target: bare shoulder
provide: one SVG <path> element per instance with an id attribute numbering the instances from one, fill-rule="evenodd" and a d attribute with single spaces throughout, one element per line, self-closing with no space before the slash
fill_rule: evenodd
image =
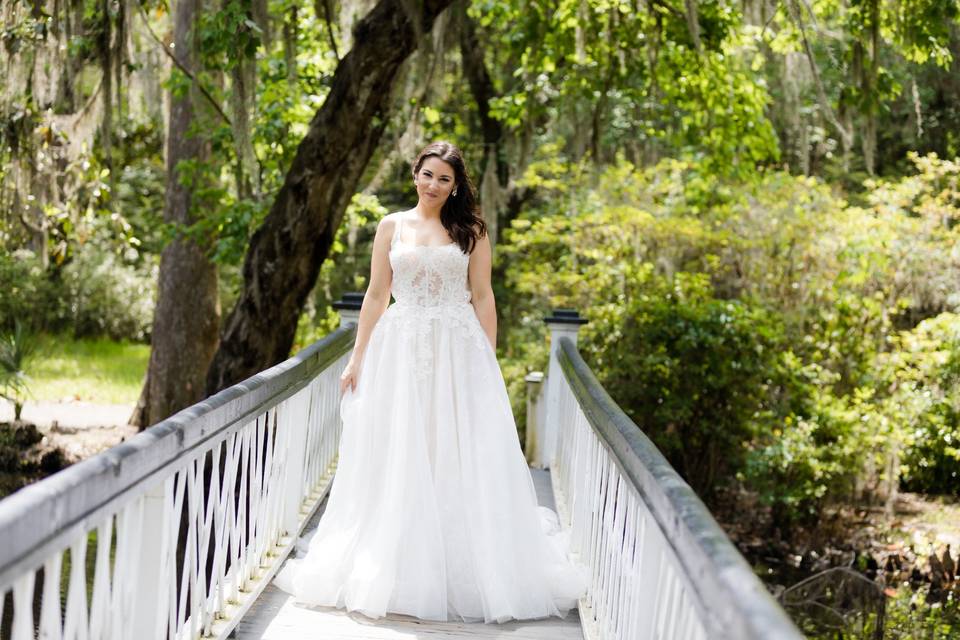
<path id="1" fill-rule="evenodd" d="M 393 212 L 385 215 L 379 220 L 377 228 L 377 234 L 383 234 L 392 235 L 397 223 L 397 218 L 403 212 Z"/>
<path id="2" fill-rule="evenodd" d="M 392 229 L 396 224 L 397 220 L 399 216 L 402 212 L 393 212 L 387 214 L 381 218 L 379 225 L 386 230 Z"/>
<path id="3" fill-rule="evenodd" d="M 480 232 L 479 228 L 476 228 L 477 234 L 471 251 L 471 255 L 477 254 L 488 255 L 492 252 L 489 234 L 485 232 Z"/>

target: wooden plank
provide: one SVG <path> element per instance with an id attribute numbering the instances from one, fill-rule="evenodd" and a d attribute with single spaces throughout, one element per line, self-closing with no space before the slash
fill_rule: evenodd
<path id="1" fill-rule="evenodd" d="M 270 584 L 238 626 L 235 637 L 241 640 L 290 640 L 304 638 L 322 638 L 326 640 L 420 638 L 429 638 L 438 640 L 464 638 L 510 638 L 514 640 L 533 640 L 550 639 L 582 640 L 578 614 L 574 609 L 562 620 L 557 618 L 496 624 L 424 621 L 408 616 L 393 613 L 374 621 L 360 613 L 325 607 L 310 607 L 294 604 L 289 595 Z"/>
<path id="2" fill-rule="evenodd" d="M 550 474 L 549 470 L 539 469 L 531 467 L 530 471 L 535 487 L 539 505 L 544 506 L 556 511 L 556 507 Z"/>
<path id="3" fill-rule="evenodd" d="M 271 584 L 264 591 L 238 625 L 234 636 L 240 640 L 283 640 L 305 638 L 321 638 L 332 640 L 370 640 L 408 638 L 428 638 L 435 640 L 466 638 L 509 638 L 513 640 L 538 640 L 542 639 L 583 640 L 578 610 L 571 610 L 564 619 L 552 618 L 527 621 L 515 621 L 499 624 L 424 621 L 406 615 L 392 614 L 374 620 L 359 613 L 326 607 L 311 607 L 294 604 L 292 597 Z M 540 505 L 555 509 L 549 471 L 530 468 Z M 326 505 L 326 499 L 304 531 L 307 535 L 315 528 Z"/>

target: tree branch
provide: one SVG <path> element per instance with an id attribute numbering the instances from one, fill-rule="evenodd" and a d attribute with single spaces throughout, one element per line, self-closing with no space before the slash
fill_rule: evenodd
<path id="1" fill-rule="evenodd" d="M 700 38 L 698 15 L 696 0 L 684 0 L 684 4 L 688 29 L 697 54 L 702 53 L 702 46 Z"/>
<path id="2" fill-rule="evenodd" d="M 169 51 L 167 46 L 163 43 L 152 29 L 140 3 L 135 2 L 141 17 L 149 33 L 163 51 L 183 73 L 189 77 L 228 126 L 232 126 L 230 119 L 224 112 L 217 102 L 196 78 L 192 72 L 182 65 L 180 61 Z"/>
<path id="3" fill-rule="evenodd" d="M 324 18 L 327 28 L 331 47 L 337 59 L 340 60 L 340 56 L 336 44 L 334 30 L 332 24 L 332 10 L 330 6 L 330 0 L 322 0 L 324 12 Z"/>
<path id="4" fill-rule="evenodd" d="M 807 37 L 804 24 L 794 0 L 787 0 L 786 4 L 791 18 L 795 23 L 800 32 L 806 56 L 808 60 L 817 93 L 819 103 L 826 119 L 837 129 L 843 140 L 845 148 L 849 149 L 852 145 L 852 133 L 843 126 L 829 102 L 819 72 L 812 50 Z"/>

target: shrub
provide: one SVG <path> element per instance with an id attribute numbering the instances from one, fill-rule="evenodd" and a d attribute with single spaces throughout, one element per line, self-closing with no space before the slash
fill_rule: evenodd
<path id="1" fill-rule="evenodd" d="M 32 329 L 44 328 L 56 315 L 56 301 L 53 290 L 39 259 L 31 250 L 22 249 L 9 253 L 0 250 L 0 289 L 3 293 L 0 297 L 0 329 L 13 331 L 15 320 L 19 319 L 29 324 Z"/>
<path id="2" fill-rule="evenodd" d="M 944 313 L 920 323 L 915 329 L 901 333 L 897 340 L 899 348 L 884 358 L 883 362 L 890 372 L 892 393 L 886 407 L 892 418 L 902 424 L 906 448 L 903 454 L 902 483 L 906 490 L 955 494 L 960 486 L 960 314 Z"/>
<path id="3" fill-rule="evenodd" d="M 146 341 L 149 336 L 155 300 L 158 269 L 155 261 L 144 260 L 139 266 L 128 263 L 112 251 L 88 244 L 57 271 L 43 269 L 39 260 L 31 250 L 20 250 L 10 253 L 0 252 L 0 302 L 0 329 L 13 330 L 15 319 L 21 319 L 30 330 L 55 332 L 70 331 L 77 337 L 104 336 L 119 340 Z"/>
<path id="4" fill-rule="evenodd" d="M 960 215 L 956 187 L 960 164 L 911 156 L 919 172 L 914 177 L 866 183 L 870 194 L 856 207 L 844 201 L 820 180 L 771 171 L 741 182 L 717 177 L 696 163 L 668 160 L 641 170 L 622 162 L 601 170 L 549 160 L 533 164 L 521 182 L 537 190 L 527 209 L 504 231 L 495 266 L 504 276 L 508 295 L 497 297 L 507 335 L 504 352 L 511 372 L 537 366 L 521 343 L 537 338 L 524 324 L 558 306 L 573 306 L 592 321 L 582 330 L 582 351 L 615 400 L 644 429 L 697 490 L 734 475 L 771 507 L 779 524 L 815 517 L 828 501 L 894 497 L 901 473 L 906 487 L 920 490 L 955 491 L 958 475 L 958 358 L 955 343 L 942 344 L 951 320 L 927 325 L 922 320 L 960 309 Z"/>
<path id="5" fill-rule="evenodd" d="M 858 492 L 876 494 L 889 490 L 890 479 L 886 473 L 891 441 L 890 424 L 878 410 L 871 388 L 861 388 L 848 395 L 836 395 L 831 392 L 838 376 L 818 363 L 804 363 L 789 349 L 779 355 L 769 388 L 772 410 L 746 447 L 745 465 L 738 477 L 762 502 L 771 507 L 772 524 L 784 526 L 797 522 L 814 523 L 825 504 L 855 497 Z"/>
<path id="6" fill-rule="evenodd" d="M 138 267 L 125 263 L 115 253 L 90 247 L 75 255 L 74 259 L 62 269 L 60 284 L 61 305 L 60 322 L 71 328 L 76 337 L 106 336 L 118 340 L 147 341 L 150 333 L 156 294 L 158 267 L 154 262 Z"/>
<path id="7" fill-rule="evenodd" d="M 606 305 L 586 310 L 591 323 L 585 327 L 583 350 L 607 390 L 662 451 L 681 475 L 703 496 L 709 496 L 719 480 L 737 472 L 743 463 L 744 443 L 753 437 L 758 423 L 755 417 L 766 412 L 766 382 L 783 335 L 777 317 L 744 301 L 714 299 L 707 276 L 682 273 L 672 278 L 652 277 L 621 305 Z"/>

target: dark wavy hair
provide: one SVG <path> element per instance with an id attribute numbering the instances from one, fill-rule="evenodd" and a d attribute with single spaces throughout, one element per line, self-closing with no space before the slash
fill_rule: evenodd
<path id="1" fill-rule="evenodd" d="M 462 153 L 458 147 L 446 141 L 436 141 L 429 144 L 419 153 L 412 166 L 414 177 L 418 174 L 425 160 L 429 157 L 434 156 L 447 163 L 454 169 L 454 177 L 456 196 L 451 193 L 442 207 L 440 219 L 442 224 L 464 253 L 471 253 L 477 240 L 487 233 L 487 226 L 481 214 L 476 190 L 467 172 Z"/>

